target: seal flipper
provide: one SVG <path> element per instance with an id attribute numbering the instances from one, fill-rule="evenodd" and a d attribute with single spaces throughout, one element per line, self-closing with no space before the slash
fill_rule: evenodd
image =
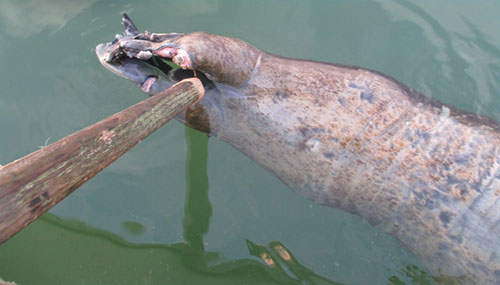
<path id="1" fill-rule="evenodd" d="M 130 18 L 126 13 L 123 13 L 122 16 L 122 20 L 121 22 L 124 28 L 124 35 L 127 36 L 135 36 L 139 34 L 139 32 L 137 28 Z"/>

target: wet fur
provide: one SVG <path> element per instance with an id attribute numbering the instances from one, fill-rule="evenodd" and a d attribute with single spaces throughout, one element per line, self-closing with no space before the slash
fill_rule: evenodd
<path id="1" fill-rule="evenodd" d="M 164 35 L 172 46 L 184 50 L 188 55 L 197 76 L 201 77 L 207 90 L 205 97 L 199 104 L 178 118 L 190 126 L 219 137 L 244 153 L 250 158 L 273 173 L 291 188 L 318 203 L 357 214 L 384 231 L 391 234 L 421 259 L 434 276 L 446 276 L 465 282 L 500 283 L 500 136 L 500 124 L 487 118 L 466 112 L 421 95 L 393 79 L 378 72 L 356 67 L 284 58 L 263 52 L 241 40 L 203 33 Z M 196 75 L 193 71 L 174 70 L 169 66 L 153 60 L 149 63 L 161 69 L 173 81 Z M 136 28 L 129 25 L 130 33 Z"/>
<path id="2" fill-rule="evenodd" d="M 340 208 L 363 217 L 379 228 L 393 235 L 418 256 L 435 276 L 451 276 L 477 282 L 498 283 L 500 276 L 500 198 L 500 135 L 498 122 L 445 105 L 415 92 L 395 80 L 380 73 L 362 68 L 283 58 L 265 53 L 239 40 L 202 33 L 196 33 L 179 39 L 178 45 L 187 50 L 194 63 L 194 68 L 206 74 L 216 86 L 195 110 L 188 113 L 188 124 L 203 131 L 215 134 L 273 173 L 289 186 L 314 201 L 332 207 Z"/>

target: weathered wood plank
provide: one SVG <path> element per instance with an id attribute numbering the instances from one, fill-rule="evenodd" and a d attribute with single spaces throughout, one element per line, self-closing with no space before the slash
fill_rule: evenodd
<path id="1" fill-rule="evenodd" d="M 204 89 L 200 81 L 194 77 L 182 81 L 160 94 L 149 98 L 88 127 L 76 132 L 9 164 L 0 167 L 0 245 L 59 202 L 76 189 L 129 150 L 176 115 L 185 110 L 204 95 Z"/>

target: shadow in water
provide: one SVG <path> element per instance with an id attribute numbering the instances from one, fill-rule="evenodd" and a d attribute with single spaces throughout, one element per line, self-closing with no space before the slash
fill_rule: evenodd
<path id="1" fill-rule="evenodd" d="M 246 241 L 250 254 L 261 259 L 264 263 L 249 259 L 234 260 L 214 266 L 209 265 L 217 262 L 218 255 L 204 250 L 203 235 L 208 232 L 212 208 L 208 196 L 209 185 L 207 171 L 208 145 L 208 135 L 186 127 L 185 134 L 188 149 L 187 153 L 186 182 L 187 187 L 183 221 L 185 245 L 178 244 L 174 246 L 178 249 L 182 249 L 183 255 L 189 252 L 189 257 L 185 265 L 202 274 L 222 274 L 226 275 L 241 274 L 244 280 L 252 275 L 263 281 L 264 280 L 286 284 L 339 284 L 320 276 L 298 262 L 284 245 L 279 242 L 271 242 L 268 247 L 256 244 L 248 240 Z"/>
<path id="2" fill-rule="evenodd" d="M 186 127 L 185 134 L 187 145 L 186 182 L 186 193 L 183 224 L 184 236 L 185 241 L 195 250 L 200 252 L 204 252 L 203 235 L 208 232 L 210 219 L 212 214 L 212 208 L 209 201 L 208 192 L 209 187 L 207 170 L 208 148 L 208 136 L 205 134 Z"/>

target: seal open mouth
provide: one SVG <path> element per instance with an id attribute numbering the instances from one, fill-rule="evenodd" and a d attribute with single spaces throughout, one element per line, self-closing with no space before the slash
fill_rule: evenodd
<path id="1" fill-rule="evenodd" d="M 203 72 L 179 68 L 171 59 L 159 58 L 152 53 L 147 51 L 136 53 L 121 47 L 122 42 L 128 39 L 140 39 L 145 35 L 139 33 L 135 25 L 127 15 L 123 13 L 122 20 L 122 24 L 124 28 L 123 34 L 117 34 L 112 42 L 100 44 L 96 46 L 96 54 L 101 64 L 113 73 L 137 83 L 143 91 L 151 96 L 159 93 L 167 89 L 177 82 L 187 78 L 198 77 L 202 82 L 205 88 L 213 88 L 214 84 L 207 77 Z M 163 39 L 166 37 L 175 37 L 176 35 L 168 34 L 170 35 L 159 35 L 157 39 Z M 150 36 L 155 38 L 155 35 Z"/>

